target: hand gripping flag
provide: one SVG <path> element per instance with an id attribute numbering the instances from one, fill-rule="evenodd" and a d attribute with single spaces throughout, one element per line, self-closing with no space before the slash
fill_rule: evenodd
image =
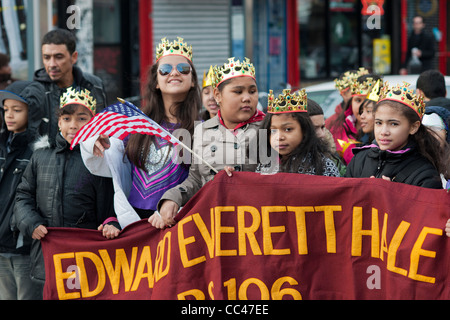
<path id="1" fill-rule="evenodd" d="M 180 145 L 202 161 L 217 173 L 217 170 L 195 153 L 178 139 L 150 118 L 137 107 L 131 103 L 119 98 L 119 102 L 108 107 L 99 113 L 77 133 L 71 145 L 71 150 L 78 144 L 92 137 L 99 135 L 104 135 L 122 140 L 126 138 L 130 134 L 139 134 L 154 135 L 170 142 L 175 146 Z"/>

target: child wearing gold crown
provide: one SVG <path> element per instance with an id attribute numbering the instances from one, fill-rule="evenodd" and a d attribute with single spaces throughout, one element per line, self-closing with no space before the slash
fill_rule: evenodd
<path id="1" fill-rule="evenodd" d="M 374 131 L 376 143 L 365 147 L 354 149 L 355 156 L 347 168 L 346 177 L 381 178 L 392 181 L 429 188 L 442 189 L 442 185 L 439 172 L 444 172 L 444 164 L 437 138 L 421 123 L 425 108 L 422 96 L 414 94 L 407 83 L 393 87 L 386 83 L 382 89 L 380 99 L 374 108 L 375 120 L 375 126 Z"/>
<path id="2" fill-rule="evenodd" d="M 48 137 L 44 138 L 47 145 L 39 144 L 34 152 L 17 189 L 14 217 L 15 224 L 22 234 L 33 239 L 31 253 L 32 277 L 41 287 L 41 294 L 45 279 L 45 271 L 40 242 L 50 231 L 46 228 L 55 227 L 80 228 L 98 230 L 99 226 L 104 237 L 110 239 L 115 238 L 120 232 L 113 206 L 113 198 L 114 192 L 111 179 L 96 176 L 90 173 L 84 165 L 78 146 L 71 150 L 69 146 L 79 129 L 90 121 L 96 107 L 96 101 L 88 90 L 80 90 L 69 88 L 61 97 L 58 121 L 60 131 L 56 137 L 56 147 L 48 142 Z"/>
<path id="3" fill-rule="evenodd" d="M 128 136 L 124 141 L 106 136 L 94 137 L 82 143 L 82 153 L 85 164 L 95 174 L 107 177 L 112 177 L 115 184 L 115 209 L 122 227 L 142 219 L 149 219 L 157 211 L 157 204 L 163 194 L 172 187 L 181 183 L 187 178 L 189 171 L 189 161 L 182 161 L 188 153 L 184 151 L 180 157 L 179 149 L 173 147 L 171 143 L 159 137 L 139 134 Z M 178 136 L 183 131 L 188 133 L 190 140 L 193 133 L 195 121 L 199 121 L 199 111 L 201 107 L 201 97 L 197 73 L 192 62 L 193 56 L 192 47 L 179 37 L 173 41 L 163 38 L 156 49 L 156 62 L 149 68 L 142 111 L 169 132 Z M 192 142 L 184 141 L 188 146 Z"/>
<path id="4" fill-rule="evenodd" d="M 247 58 L 242 62 L 231 57 L 223 66 L 214 67 L 213 85 L 215 98 L 219 105 L 220 109 L 217 116 L 197 126 L 194 133 L 194 152 L 200 155 L 218 171 L 223 170 L 226 165 L 241 171 L 254 171 L 256 167 L 256 160 L 252 164 L 248 157 L 249 144 L 248 140 L 255 137 L 265 114 L 257 110 L 258 98 L 258 90 L 255 75 L 255 68 Z M 174 217 L 178 211 L 204 184 L 212 179 L 216 173 L 209 167 L 203 164 L 194 162 L 191 166 L 189 176 L 186 181 L 165 193 L 162 197 L 158 206 L 161 217 L 151 217 L 151 224 L 158 228 L 164 228 L 175 224 Z"/>
<path id="5" fill-rule="evenodd" d="M 205 71 L 202 86 L 202 103 L 206 110 L 202 113 L 201 118 L 204 122 L 216 116 L 219 110 L 219 107 L 215 99 L 214 94 L 214 89 L 212 84 L 213 78 L 213 67 L 211 66 L 207 74 Z"/>
<path id="6" fill-rule="evenodd" d="M 288 88 L 276 98 L 271 90 L 268 97 L 268 113 L 263 122 L 261 128 L 267 131 L 268 139 L 268 149 L 277 154 L 278 163 L 273 166 L 275 164 L 269 163 L 259 163 L 256 172 L 267 174 L 279 172 L 296 173 L 340 177 L 339 171 L 335 164 L 332 160 L 325 156 L 329 151 L 323 142 L 317 137 L 315 128 L 308 113 L 308 106 L 316 103 L 308 98 L 304 90 L 292 93 Z"/>
<path id="7" fill-rule="evenodd" d="M 380 77 L 374 74 L 369 74 L 367 70 L 361 68 L 355 78 L 352 82 L 349 89 L 352 95 L 347 105 L 347 109 L 343 110 L 334 122 L 330 126 L 330 132 L 332 133 L 336 146 L 337 151 L 346 165 L 349 163 L 353 157 L 352 149 L 359 143 L 364 134 L 361 131 L 360 108 L 367 96 L 380 78 Z"/>

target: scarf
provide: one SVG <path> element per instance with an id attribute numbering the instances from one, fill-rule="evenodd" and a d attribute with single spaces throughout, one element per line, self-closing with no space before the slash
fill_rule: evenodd
<path id="1" fill-rule="evenodd" d="M 243 127 L 248 124 L 255 122 L 258 122 L 263 120 L 265 116 L 265 114 L 261 111 L 257 109 L 255 113 L 251 118 L 246 121 L 239 123 L 234 129 L 230 129 L 231 131 L 236 132 L 239 128 Z M 221 115 L 221 111 L 219 110 L 217 115 L 219 118 L 220 123 L 226 128 L 228 129 L 230 128 L 227 128 L 223 120 Z"/>

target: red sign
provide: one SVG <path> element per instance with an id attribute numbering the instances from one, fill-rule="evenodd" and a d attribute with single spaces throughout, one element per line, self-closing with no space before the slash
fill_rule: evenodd
<path id="1" fill-rule="evenodd" d="M 384 11 L 383 7 L 384 3 L 384 0 L 361 0 L 363 7 L 361 13 L 363 15 L 371 15 L 375 14 L 384 15 Z"/>
<path id="2" fill-rule="evenodd" d="M 449 299 L 449 240 L 443 230 L 450 214 L 450 195 L 444 190 L 432 190 L 376 179 L 353 179 L 310 176 L 295 174 L 280 174 L 269 176 L 246 172 L 236 174 L 231 178 L 222 173 L 200 190 L 183 209 L 177 217 L 179 221 L 173 228 L 162 231 L 154 229 L 144 220 L 127 227 L 116 240 L 106 240 L 96 231 L 53 228 L 42 242 L 47 276 L 44 295 L 46 299 L 174 299 L 275 299 Z"/>

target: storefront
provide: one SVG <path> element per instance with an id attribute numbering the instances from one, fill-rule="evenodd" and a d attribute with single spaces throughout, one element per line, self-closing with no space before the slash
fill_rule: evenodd
<path id="1" fill-rule="evenodd" d="M 414 15 L 421 14 L 426 18 L 427 31 L 436 37 L 436 67 L 444 74 L 450 74 L 450 39 L 447 20 L 450 10 L 450 6 L 446 0 L 376 0 L 194 0 L 190 1 L 178 0 L 40 0 L 38 5 L 34 0 L 1 0 L 1 24 L 0 51 L 10 54 L 13 67 L 20 78 L 32 77 L 34 70 L 42 66 L 40 44 L 43 35 L 49 30 L 56 27 L 68 28 L 68 22 L 77 35 L 82 58 L 78 62 L 83 69 L 99 76 L 104 80 L 109 98 L 139 96 L 141 91 L 141 84 L 145 82 L 147 69 L 154 61 L 154 49 L 163 37 L 173 39 L 179 36 L 194 46 L 194 62 L 200 78 L 210 65 L 222 64 L 230 56 L 242 59 L 249 56 L 257 70 L 257 79 L 260 90 L 266 92 L 270 89 L 278 91 L 290 85 L 295 89 L 313 82 L 333 79 L 345 70 L 358 68 L 362 66 L 382 74 L 396 74 L 404 61 L 408 34 L 411 30 L 411 22 Z M 74 5 L 79 11 L 70 10 Z"/>
<path id="2" fill-rule="evenodd" d="M 336 78 L 343 72 L 361 67 L 365 67 L 379 73 L 387 74 L 391 73 L 393 60 L 391 46 L 394 36 L 393 15 L 397 12 L 394 1 L 370 1 L 371 4 L 379 3 L 369 9 L 366 1 L 342 0 L 319 0 L 315 1 L 303 0 L 297 0 L 297 15 L 300 33 L 300 69 L 302 82 L 306 82 L 319 79 Z"/>

